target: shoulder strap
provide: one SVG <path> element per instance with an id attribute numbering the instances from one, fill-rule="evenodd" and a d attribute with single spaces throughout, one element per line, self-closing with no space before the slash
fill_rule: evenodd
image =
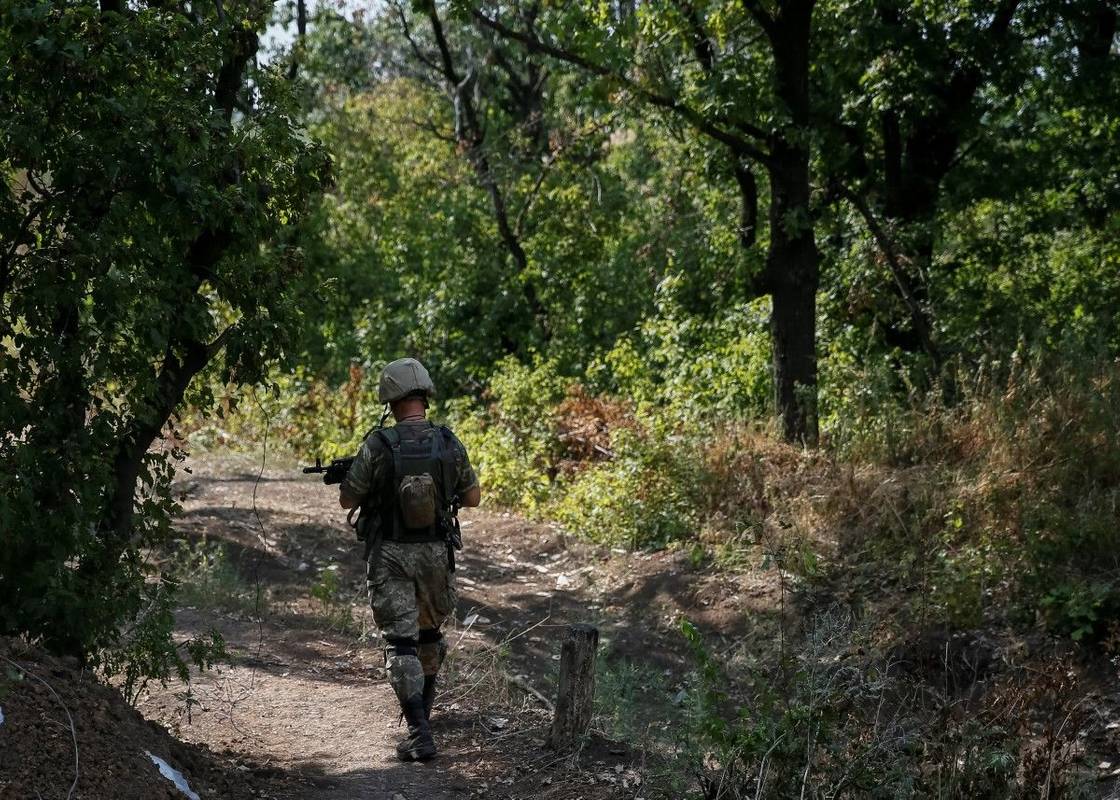
<path id="1" fill-rule="evenodd" d="M 401 473 L 400 454 L 400 445 L 401 439 L 400 432 L 393 428 L 385 428 L 377 430 L 377 436 L 385 445 L 391 455 L 392 471 L 392 475 L 388 476 L 389 480 L 386 482 L 390 486 L 394 486 Z"/>
<path id="2" fill-rule="evenodd" d="M 393 427 L 389 428 L 382 428 L 378 429 L 374 432 L 383 442 L 387 447 L 391 448 L 400 441 L 400 433 Z"/>
<path id="3" fill-rule="evenodd" d="M 457 439 L 447 425 L 439 425 L 437 432 L 437 438 L 443 441 L 442 451 L 439 458 L 444 497 L 446 503 L 450 504 L 454 499 L 457 480 L 456 469 L 457 465 L 456 450 Z"/>

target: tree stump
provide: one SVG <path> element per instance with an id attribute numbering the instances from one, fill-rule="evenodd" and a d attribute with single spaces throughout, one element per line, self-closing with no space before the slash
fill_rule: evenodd
<path id="1" fill-rule="evenodd" d="M 565 749 L 574 745 L 586 732 L 590 724 L 593 709 L 595 656 L 599 637 L 598 630 L 593 626 L 585 624 L 569 625 L 561 651 L 559 685 L 554 717 L 547 744 L 554 749 Z"/>

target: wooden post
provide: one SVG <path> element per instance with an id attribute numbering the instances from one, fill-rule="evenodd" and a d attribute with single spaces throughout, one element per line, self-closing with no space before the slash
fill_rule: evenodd
<path id="1" fill-rule="evenodd" d="M 563 749 L 573 746 L 586 732 L 590 724 L 593 710 L 595 657 L 599 636 L 598 630 L 593 626 L 585 624 L 569 625 L 561 651 L 559 685 L 554 718 L 548 741 L 549 746 L 556 749 Z"/>

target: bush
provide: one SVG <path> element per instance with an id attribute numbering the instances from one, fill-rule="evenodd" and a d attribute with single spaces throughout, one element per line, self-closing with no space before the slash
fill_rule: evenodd
<path id="1" fill-rule="evenodd" d="M 684 537 L 697 528 L 700 518 L 696 502 L 697 466 L 694 450 L 684 441 L 647 433 L 637 433 L 623 428 L 615 431 L 611 438 L 612 451 L 609 459 L 586 467 L 560 479 L 555 490 L 555 498 L 545 512 L 576 534 L 601 543 L 624 545 L 634 548 L 650 545 L 662 545 L 671 540 Z"/>
<path id="2" fill-rule="evenodd" d="M 952 404 L 940 393 L 902 396 L 875 389 L 878 367 L 869 368 L 866 382 L 854 380 L 831 429 L 832 475 L 812 491 L 820 497 L 814 526 L 821 542 L 836 541 L 840 556 L 835 575 L 858 573 L 880 594 L 909 595 L 919 619 L 966 629 L 999 620 L 1042 624 L 1051 631 L 1080 640 L 1111 636 L 1120 612 L 1120 537 L 1115 510 L 1120 502 L 1120 454 L 1111 443 L 1120 406 L 1120 364 L 1103 357 L 1092 359 L 1074 352 L 1021 351 L 1004 363 L 990 362 L 970 373 L 958 368 Z"/>
<path id="3" fill-rule="evenodd" d="M 553 428 L 552 409 L 563 395 L 566 380 L 559 376 L 554 363 L 538 361 L 531 367 L 510 357 L 499 363 L 485 394 L 486 405 L 482 407 L 467 402 L 451 406 L 452 426 L 467 448 L 477 473 L 486 476 L 485 503 L 504 507 L 516 508 L 530 514 L 538 514 L 550 495 L 554 455 L 559 446 Z"/>
<path id="4" fill-rule="evenodd" d="M 218 609 L 242 613 L 261 611 L 266 601 L 259 594 L 259 587 L 254 587 L 247 582 L 229 556 L 226 546 L 219 542 L 212 543 L 203 539 L 192 545 L 188 540 L 178 540 L 172 555 L 172 562 L 168 570 L 178 586 L 177 599 L 181 604 L 205 610 Z"/>

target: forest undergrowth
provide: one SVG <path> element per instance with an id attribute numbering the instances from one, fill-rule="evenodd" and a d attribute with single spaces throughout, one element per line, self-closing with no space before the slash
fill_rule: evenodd
<path id="1" fill-rule="evenodd" d="M 696 669 L 687 700 L 687 734 L 668 744 L 708 798 L 884 796 L 987 797 L 1050 796 L 1093 796 L 1109 777 L 1094 757 L 1116 745 L 1108 725 L 1110 700 L 1096 692 L 1120 655 L 1116 617 L 1120 596 L 1116 511 L 1120 497 L 1120 455 L 1112 444 L 1120 400 L 1120 365 L 1105 361 L 1089 368 L 1055 370 L 1025 357 L 956 380 L 952 392 L 929 392 L 913 403 L 893 402 L 835 413 L 824 447 L 814 451 L 782 443 L 767 426 L 700 412 L 686 400 L 656 405 L 558 376 L 545 362 L 531 367 L 508 361 L 479 400 L 448 402 L 436 414 L 450 419 L 467 444 L 486 485 L 488 503 L 556 523 L 580 537 L 615 547 L 683 550 L 692 566 L 725 571 L 776 570 L 782 584 L 783 609 L 771 639 L 719 651 L 685 620 L 681 632 L 694 651 Z M 372 381 L 355 366 L 345 387 L 288 384 L 268 416 L 273 434 L 309 455 L 342 455 L 363 431 L 360 411 L 374 407 Z M 246 413 L 190 421 L 192 441 L 224 445 L 255 440 L 263 416 L 245 404 Z"/>

